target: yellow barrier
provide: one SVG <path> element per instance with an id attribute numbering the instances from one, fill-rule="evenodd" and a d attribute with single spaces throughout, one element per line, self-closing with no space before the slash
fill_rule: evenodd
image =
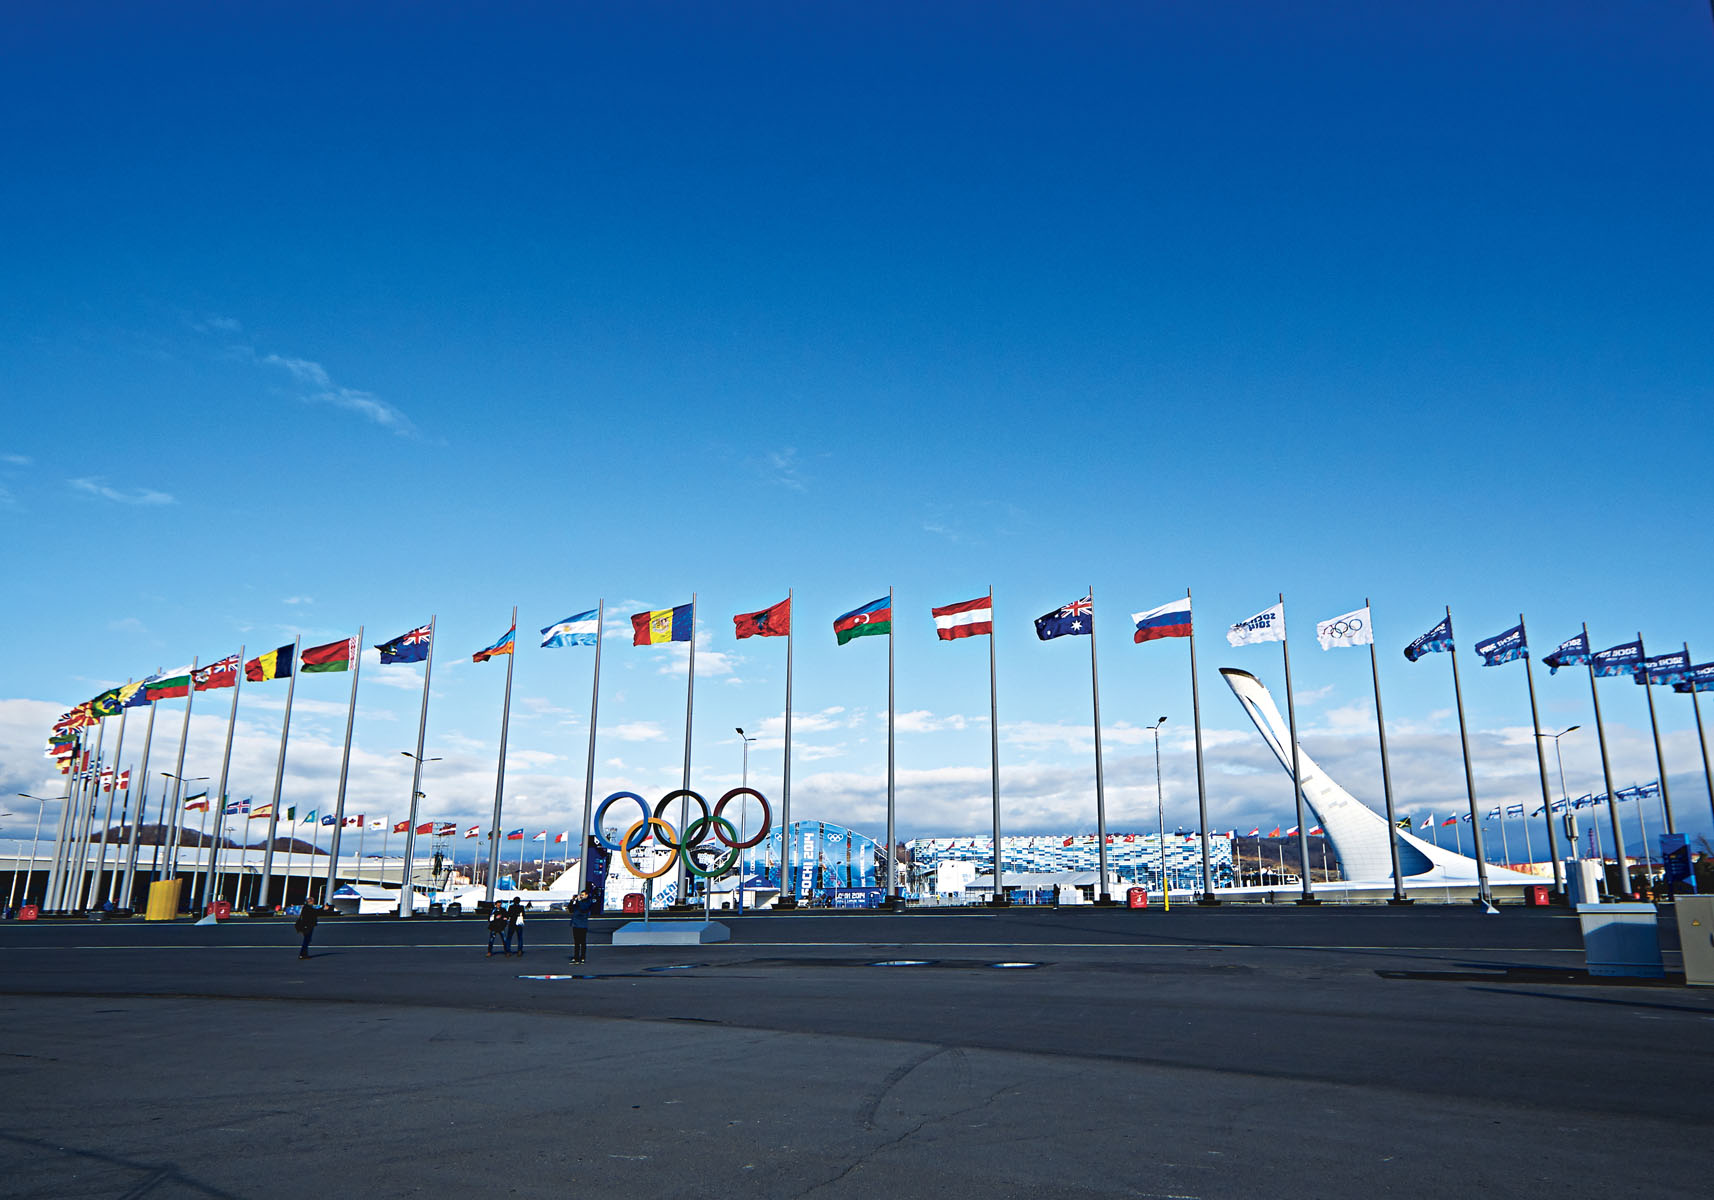
<path id="1" fill-rule="evenodd" d="M 177 914 L 184 880 L 174 879 L 169 881 L 155 881 L 150 886 L 145 917 L 149 921 L 173 920 Z"/>

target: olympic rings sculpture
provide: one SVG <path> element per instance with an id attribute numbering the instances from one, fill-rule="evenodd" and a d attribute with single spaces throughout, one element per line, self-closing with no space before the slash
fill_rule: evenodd
<path id="1" fill-rule="evenodd" d="M 737 862 L 743 850 L 759 845 L 771 829 L 771 805 L 760 792 L 744 786 L 727 791 L 711 809 L 703 796 L 692 789 L 677 789 L 664 795 L 653 808 L 638 793 L 627 791 L 613 792 L 598 805 L 593 818 L 593 836 L 601 846 L 620 857 L 629 872 L 640 879 L 653 879 L 665 874 L 682 860 L 688 871 L 701 878 L 715 878 L 728 872 Z M 738 840 L 738 830 L 723 812 L 732 801 L 748 796 L 762 805 L 763 817 L 759 832 L 746 840 Z M 642 817 L 628 827 L 617 843 L 609 839 L 603 829 L 604 818 L 613 804 L 626 800 L 635 802 Z M 671 802 L 680 799 L 694 801 L 701 814 L 686 825 L 682 836 L 663 816 Z M 660 867 L 645 872 L 632 860 L 631 853 L 651 838 L 669 851 Z M 706 869 L 696 862 L 692 852 L 706 847 L 710 836 L 728 851 L 720 855 L 713 866 Z"/>

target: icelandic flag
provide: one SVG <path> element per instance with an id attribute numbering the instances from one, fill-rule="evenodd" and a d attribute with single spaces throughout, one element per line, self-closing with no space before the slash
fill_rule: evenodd
<path id="1" fill-rule="evenodd" d="M 541 644 L 542 648 L 558 648 L 576 645 L 595 645 L 599 634 L 597 623 L 597 610 L 589 610 L 569 617 L 541 630 L 543 637 Z"/>
<path id="2" fill-rule="evenodd" d="M 1552 652 L 1545 656 L 1542 661 L 1550 668 L 1550 674 L 1556 673 L 1561 667 L 1585 664 L 1590 661 L 1589 646 L 1586 633 L 1581 633 L 1563 642 Z"/>
<path id="3" fill-rule="evenodd" d="M 1692 670 L 1692 674 L 1686 681 L 1673 684 L 1675 692 L 1687 694 L 1694 692 L 1714 691 L 1714 662 L 1695 666 Z"/>
<path id="4" fill-rule="evenodd" d="M 1187 596 L 1149 610 L 1131 615 L 1135 625 L 1134 642 L 1138 644 L 1161 638 L 1188 637 L 1192 635 L 1192 622 L 1191 599 Z"/>
<path id="5" fill-rule="evenodd" d="M 1475 643 L 1475 652 L 1483 658 L 1483 666 L 1495 666 L 1529 656 L 1524 628 L 1521 624 L 1489 639 Z"/>
<path id="6" fill-rule="evenodd" d="M 1048 640 L 1067 635 L 1090 635 L 1092 631 L 1092 597 L 1087 595 L 1035 619 L 1035 628 L 1040 640 Z"/>
<path id="7" fill-rule="evenodd" d="M 391 640 L 377 645 L 383 664 L 422 662 L 428 657 L 431 643 L 431 634 L 429 625 L 423 625 Z"/>
<path id="8" fill-rule="evenodd" d="M 1693 674 L 1687 653 L 1681 650 L 1645 659 L 1642 670 L 1635 675 L 1635 682 L 1640 685 L 1653 684 L 1678 684 L 1689 680 Z"/>
<path id="9" fill-rule="evenodd" d="M 1413 663 L 1428 653 L 1454 650 L 1454 646 L 1451 620 L 1449 614 L 1432 629 L 1409 644 L 1404 650 L 1405 657 Z"/>
<path id="10" fill-rule="evenodd" d="M 1642 641 L 1638 640 L 1631 643 L 1621 644 L 1593 654 L 1590 658 L 1595 676 L 1602 677 L 1629 675 L 1634 676 L 1642 671 L 1645 657 Z"/>

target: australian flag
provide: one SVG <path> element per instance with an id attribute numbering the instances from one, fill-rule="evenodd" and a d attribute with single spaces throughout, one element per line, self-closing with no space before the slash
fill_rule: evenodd
<path id="1" fill-rule="evenodd" d="M 1551 675 L 1562 667 L 1585 664 L 1590 661 L 1590 651 L 1586 633 L 1580 633 L 1571 639 L 1564 641 L 1552 652 L 1543 657 L 1543 662 L 1549 667 Z"/>
<path id="2" fill-rule="evenodd" d="M 425 625 L 377 646 L 383 664 L 422 662 L 427 658 L 431 643 L 431 626 Z"/>
<path id="3" fill-rule="evenodd" d="M 1475 643 L 1474 649 L 1483 659 L 1483 666 L 1495 666 L 1529 656 L 1524 628 L 1521 624 L 1492 638 Z"/>
<path id="4" fill-rule="evenodd" d="M 1086 596 L 1036 619 L 1035 626 L 1038 638 L 1044 641 L 1067 635 L 1090 635 L 1092 631 L 1092 597 Z"/>
<path id="5" fill-rule="evenodd" d="M 1642 670 L 1645 656 L 1641 640 L 1615 646 L 1589 656 L 1595 675 L 1603 677 L 1626 675 L 1635 675 Z"/>
<path id="6" fill-rule="evenodd" d="M 1454 647 L 1452 626 L 1450 615 L 1446 615 L 1434 628 L 1417 638 L 1404 649 L 1405 658 L 1413 662 L 1430 652 L 1451 651 Z"/>

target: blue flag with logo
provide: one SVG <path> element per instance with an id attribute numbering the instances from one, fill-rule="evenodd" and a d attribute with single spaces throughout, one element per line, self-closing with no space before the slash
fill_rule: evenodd
<path id="1" fill-rule="evenodd" d="M 1571 639 L 1562 642 L 1556 650 L 1545 656 L 1542 661 L 1549 666 L 1550 674 L 1556 673 L 1561 667 L 1586 664 L 1590 661 L 1589 646 L 1586 633 L 1580 633 Z"/>
<path id="2" fill-rule="evenodd" d="M 1404 650 L 1405 657 L 1412 662 L 1431 652 L 1451 651 L 1454 646 L 1451 619 L 1448 615 L 1432 629 L 1409 644 Z"/>
<path id="3" fill-rule="evenodd" d="M 1474 650 L 1482 657 L 1484 666 L 1495 666 L 1529 656 L 1524 628 L 1521 624 L 1492 638 L 1475 643 Z"/>
<path id="4" fill-rule="evenodd" d="M 1714 662 L 1694 666 L 1689 680 L 1673 684 L 1675 692 L 1687 694 L 1694 692 L 1714 691 Z"/>
<path id="5" fill-rule="evenodd" d="M 1644 659 L 1642 667 L 1633 677 L 1638 685 L 1657 684 L 1677 684 L 1691 679 L 1692 670 L 1687 653 L 1682 650 Z"/>
<path id="6" fill-rule="evenodd" d="M 1641 671 L 1644 660 L 1643 644 L 1640 640 L 1616 646 L 1594 653 L 1590 658 L 1595 676 L 1602 677 L 1633 675 Z"/>
<path id="7" fill-rule="evenodd" d="M 1092 599 L 1087 596 L 1035 619 L 1035 627 L 1039 639 L 1046 640 L 1068 635 L 1090 635 L 1092 630 Z"/>

